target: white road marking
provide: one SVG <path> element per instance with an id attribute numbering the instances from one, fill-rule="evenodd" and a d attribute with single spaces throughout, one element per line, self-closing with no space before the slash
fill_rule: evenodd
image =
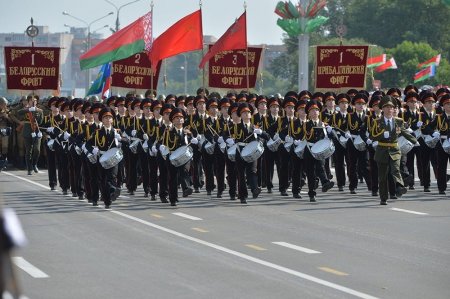
<path id="1" fill-rule="evenodd" d="M 376 299 L 378 298 L 347 287 L 324 280 L 301 272 L 266 261 L 237 251 L 196 238 L 162 226 L 155 224 L 119 211 L 111 210 L 110 212 L 145 225 L 168 233 L 179 237 L 229 254 L 246 260 L 255 263 L 307 280 L 319 284 L 354 296 L 359 298 L 368 299 Z"/>
<path id="2" fill-rule="evenodd" d="M 25 178 L 21 177 L 5 171 L 0 172 L 5 174 L 16 178 L 27 182 L 43 188 L 48 190 L 52 189 L 49 187 L 41 184 Z"/>
<path id="3" fill-rule="evenodd" d="M 419 212 L 410 210 L 403 209 L 397 208 L 389 208 L 394 211 L 409 213 L 411 214 L 422 215 L 428 215 L 428 213 Z"/>
<path id="4" fill-rule="evenodd" d="M 301 278 L 348 294 L 359 298 L 368 299 L 379 299 L 373 296 L 347 287 L 324 280 L 307 274 L 260 259 L 227 248 L 222 246 L 218 245 L 196 238 L 190 236 L 167 228 L 121 212 L 113 210 L 108 211 L 112 213 L 148 226 L 196 243 L 227 253 L 246 260 L 252 262 Z M 34 184 L 46 189 L 50 189 L 42 184 L 31 182 Z M 16 178 L 23 179 L 20 176 Z"/>
<path id="5" fill-rule="evenodd" d="M 121 195 L 117 198 L 122 198 L 129 199 L 130 197 L 129 196 Z"/>
<path id="6" fill-rule="evenodd" d="M 34 278 L 48 278 L 49 276 L 45 273 L 31 264 L 23 258 L 21 257 L 12 257 L 14 264 L 26 272 L 31 276 Z"/>
<path id="7" fill-rule="evenodd" d="M 203 219 L 193 216 L 183 213 L 178 212 L 176 213 L 171 213 L 174 215 L 178 216 L 192 220 L 197 221 L 201 220 Z"/>
<path id="8" fill-rule="evenodd" d="M 285 242 L 271 242 L 274 244 L 286 247 L 292 249 L 300 251 L 305 253 L 312 254 L 317 254 L 321 253 L 321 252 L 310 249 L 303 247 L 295 245 Z"/>

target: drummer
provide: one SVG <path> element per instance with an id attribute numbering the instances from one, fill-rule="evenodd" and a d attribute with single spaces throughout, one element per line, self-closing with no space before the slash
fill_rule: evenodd
<path id="1" fill-rule="evenodd" d="M 183 128 L 184 120 L 186 116 L 185 111 L 179 108 L 174 108 L 170 113 L 170 120 L 174 126 L 170 129 L 166 145 L 169 150 L 173 152 L 182 146 L 188 146 L 191 142 L 194 146 L 199 142 L 194 136 L 193 138 L 191 131 Z M 168 174 L 169 196 L 170 205 L 175 207 L 178 200 L 178 185 L 181 183 L 184 198 L 191 195 L 193 191 L 191 185 L 190 174 L 189 176 L 190 161 L 183 165 L 176 167 L 167 159 Z"/>
<path id="2" fill-rule="evenodd" d="M 251 123 L 252 107 L 246 103 L 241 103 L 238 108 L 237 115 L 241 117 L 241 123 L 233 127 L 235 139 L 230 137 L 227 139 L 227 143 L 230 147 L 236 143 L 238 144 L 238 149 L 236 153 L 236 166 L 238 174 L 238 196 L 242 204 L 246 204 L 248 195 L 246 183 L 246 175 L 250 186 L 253 199 L 257 198 L 261 191 L 261 189 L 257 184 L 257 159 L 250 163 L 243 160 L 240 154 L 241 152 L 247 144 L 260 138 L 268 140 L 270 136 L 259 128 L 257 128 Z M 255 140 L 254 134 L 259 137 Z"/>
<path id="3" fill-rule="evenodd" d="M 322 121 L 323 122 L 327 124 L 331 124 L 332 118 L 333 115 L 337 112 L 335 108 L 336 108 L 336 99 L 337 95 L 333 92 L 326 92 L 323 96 L 324 102 L 324 106 L 322 111 L 321 112 L 320 117 Z M 333 176 L 331 173 L 330 166 L 330 158 L 327 158 L 325 162 L 325 167 L 326 173 L 328 178 L 332 180 Z"/>
<path id="4" fill-rule="evenodd" d="M 268 104 L 269 114 L 263 118 L 263 127 L 272 139 L 279 137 L 279 131 L 281 128 L 281 117 L 279 116 L 280 104 L 280 100 L 273 97 L 269 99 Z M 277 152 L 276 151 L 266 150 L 264 156 L 266 175 L 266 184 L 268 193 L 272 193 L 273 186 L 273 182 L 274 168 L 276 164 L 277 169 L 277 173 L 280 173 L 280 165 Z"/>
<path id="5" fill-rule="evenodd" d="M 307 120 L 307 115 L 305 109 L 307 101 L 303 99 L 304 100 L 297 100 L 295 108 L 297 114 L 297 118 L 294 121 L 290 130 L 294 141 L 294 146 L 299 146 L 301 142 L 304 138 L 303 125 Z M 295 154 L 291 154 L 292 168 L 293 169 L 292 176 L 292 189 L 293 197 L 297 199 L 301 198 L 300 192 L 304 181 L 304 169 L 303 156 L 300 157 Z"/>
<path id="6" fill-rule="evenodd" d="M 232 151 L 229 144 L 227 147 L 226 163 L 227 179 L 228 184 L 230 200 L 236 200 L 237 180 L 237 172 L 236 165 L 235 161 L 231 160 L 228 155 L 228 150 Z M 228 144 L 229 138 L 233 139 L 237 137 L 233 132 L 237 132 L 237 126 L 241 123 L 241 119 L 237 114 L 237 110 L 240 105 L 237 103 L 232 103 L 228 109 L 228 114 L 232 116 L 226 127 L 222 131 L 223 140 L 227 140 Z M 234 153 L 237 151 L 235 149 Z"/>
<path id="7" fill-rule="evenodd" d="M 101 110 L 99 114 L 99 118 L 102 121 L 103 125 L 102 129 L 96 131 L 96 132 L 86 144 L 86 147 L 90 154 L 97 156 L 101 153 L 105 153 L 112 148 L 120 148 L 120 142 L 121 137 L 112 126 L 115 115 L 114 111 L 111 108 L 107 107 Z M 98 162 L 99 179 L 102 196 L 105 205 L 105 209 L 110 209 L 111 202 L 115 201 L 120 194 L 120 189 L 117 185 L 117 180 L 118 166 L 117 164 L 107 169 L 103 168 Z"/>
<path id="8" fill-rule="evenodd" d="M 144 190 L 144 197 L 149 197 L 150 189 L 150 177 L 149 156 L 148 151 L 150 146 L 151 149 L 151 144 L 149 147 L 149 139 L 153 129 L 150 124 L 152 119 L 151 105 L 152 103 L 150 99 L 146 98 L 140 103 L 140 108 L 143 112 L 143 116 L 141 117 L 139 127 L 141 128 L 137 134 L 139 139 L 143 140 L 142 149 L 139 153 L 139 157 L 141 168 L 143 188 Z"/>
<path id="9" fill-rule="evenodd" d="M 327 137 L 326 133 L 330 134 L 332 129 L 330 126 L 325 126 L 322 122 L 319 117 L 322 106 L 319 102 L 311 99 L 306 106 L 306 111 L 307 111 L 309 120 L 303 124 L 303 128 L 305 139 L 309 145 L 308 149 L 304 152 L 304 164 L 308 182 L 308 194 L 311 202 L 316 202 L 316 182 L 315 178 L 318 176 L 322 184 L 322 192 L 326 192 L 334 186 L 334 182 L 330 181 L 326 176 L 324 166 L 324 160 L 317 160 L 312 156 L 310 147 L 314 146 L 315 143 Z"/>

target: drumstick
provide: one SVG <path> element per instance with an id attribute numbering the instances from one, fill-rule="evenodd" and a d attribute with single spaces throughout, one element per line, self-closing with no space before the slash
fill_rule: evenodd
<path id="1" fill-rule="evenodd" d="M 208 128 L 211 132 L 217 136 L 219 136 L 219 134 L 208 124 L 207 123 Z"/>

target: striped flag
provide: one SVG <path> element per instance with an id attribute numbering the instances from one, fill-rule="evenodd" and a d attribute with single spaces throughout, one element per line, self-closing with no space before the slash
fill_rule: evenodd
<path id="1" fill-rule="evenodd" d="M 439 66 L 441 57 L 441 54 L 436 55 L 438 56 L 433 57 L 430 59 L 420 64 L 416 67 L 419 68 L 427 67 L 431 65 Z"/>
<path id="2" fill-rule="evenodd" d="M 111 78 L 111 63 L 105 63 L 101 68 L 96 78 L 92 84 L 87 94 L 87 96 L 97 94 L 101 94 L 103 98 L 105 96 L 105 92 L 109 92 L 111 81 L 110 76 Z"/>
<path id="3" fill-rule="evenodd" d="M 422 81 L 431 77 L 435 76 L 436 72 L 436 65 L 432 64 L 430 65 L 424 69 L 423 69 L 415 74 L 414 79 L 414 83 Z"/>
<path id="4" fill-rule="evenodd" d="M 374 57 L 369 57 L 367 60 L 367 65 L 366 63 L 367 68 L 370 68 L 377 67 L 385 63 L 386 63 L 386 54 L 382 54 Z"/>
<path id="5" fill-rule="evenodd" d="M 393 57 L 387 61 L 374 69 L 376 70 L 374 71 L 378 72 L 382 72 L 388 69 L 397 69 L 397 66 L 395 61 Z"/>

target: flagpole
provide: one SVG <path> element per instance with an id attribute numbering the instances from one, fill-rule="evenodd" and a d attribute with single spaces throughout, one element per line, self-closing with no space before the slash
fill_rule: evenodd
<path id="1" fill-rule="evenodd" d="M 151 73 L 151 92 L 150 97 L 153 101 L 154 97 L 154 77 L 154 73 L 153 68 L 154 70 L 153 61 L 151 61 L 151 69 L 150 67 Z M 153 38 L 153 11 L 154 3 L 155 2 L 151 1 L 151 23 L 152 21 L 151 32 L 152 30 L 151 34 L 152 40 Z M 151 42 L 153 43 L 153 39 Z"/>
<path id="2" fill-rule="evenodd" d="M 250 94 L 249 87 L 249 73 L 248 56 L 248 48 L 247 37 L 247 33 L 246 36 L 246 79 L 247 89 L 247 93 Z M 246 14 L 246 10 L 247 6 L 246 1 L 244 1 L 244 11 Z M 247 31 L 247 28 L 244 29 Z"/>
<path id="3" fill-rule="evenodd" d="M 205 96 L 206 98 L 206 89 L 205 84 L 206 80 L 205 75 L 205 66 L 203 66 L 202 71 L 202 85 L 203 93 Z M 203 34 L 202 36 L 202 56 L 203 58 L 205 54 L 204 53 L 205 43 L 204 45 Z M 199 0 L 199 5 L 201 13 L 202 13 L 202 0 Z M 209 66 L 209 61 L 208 64 Z"/>

